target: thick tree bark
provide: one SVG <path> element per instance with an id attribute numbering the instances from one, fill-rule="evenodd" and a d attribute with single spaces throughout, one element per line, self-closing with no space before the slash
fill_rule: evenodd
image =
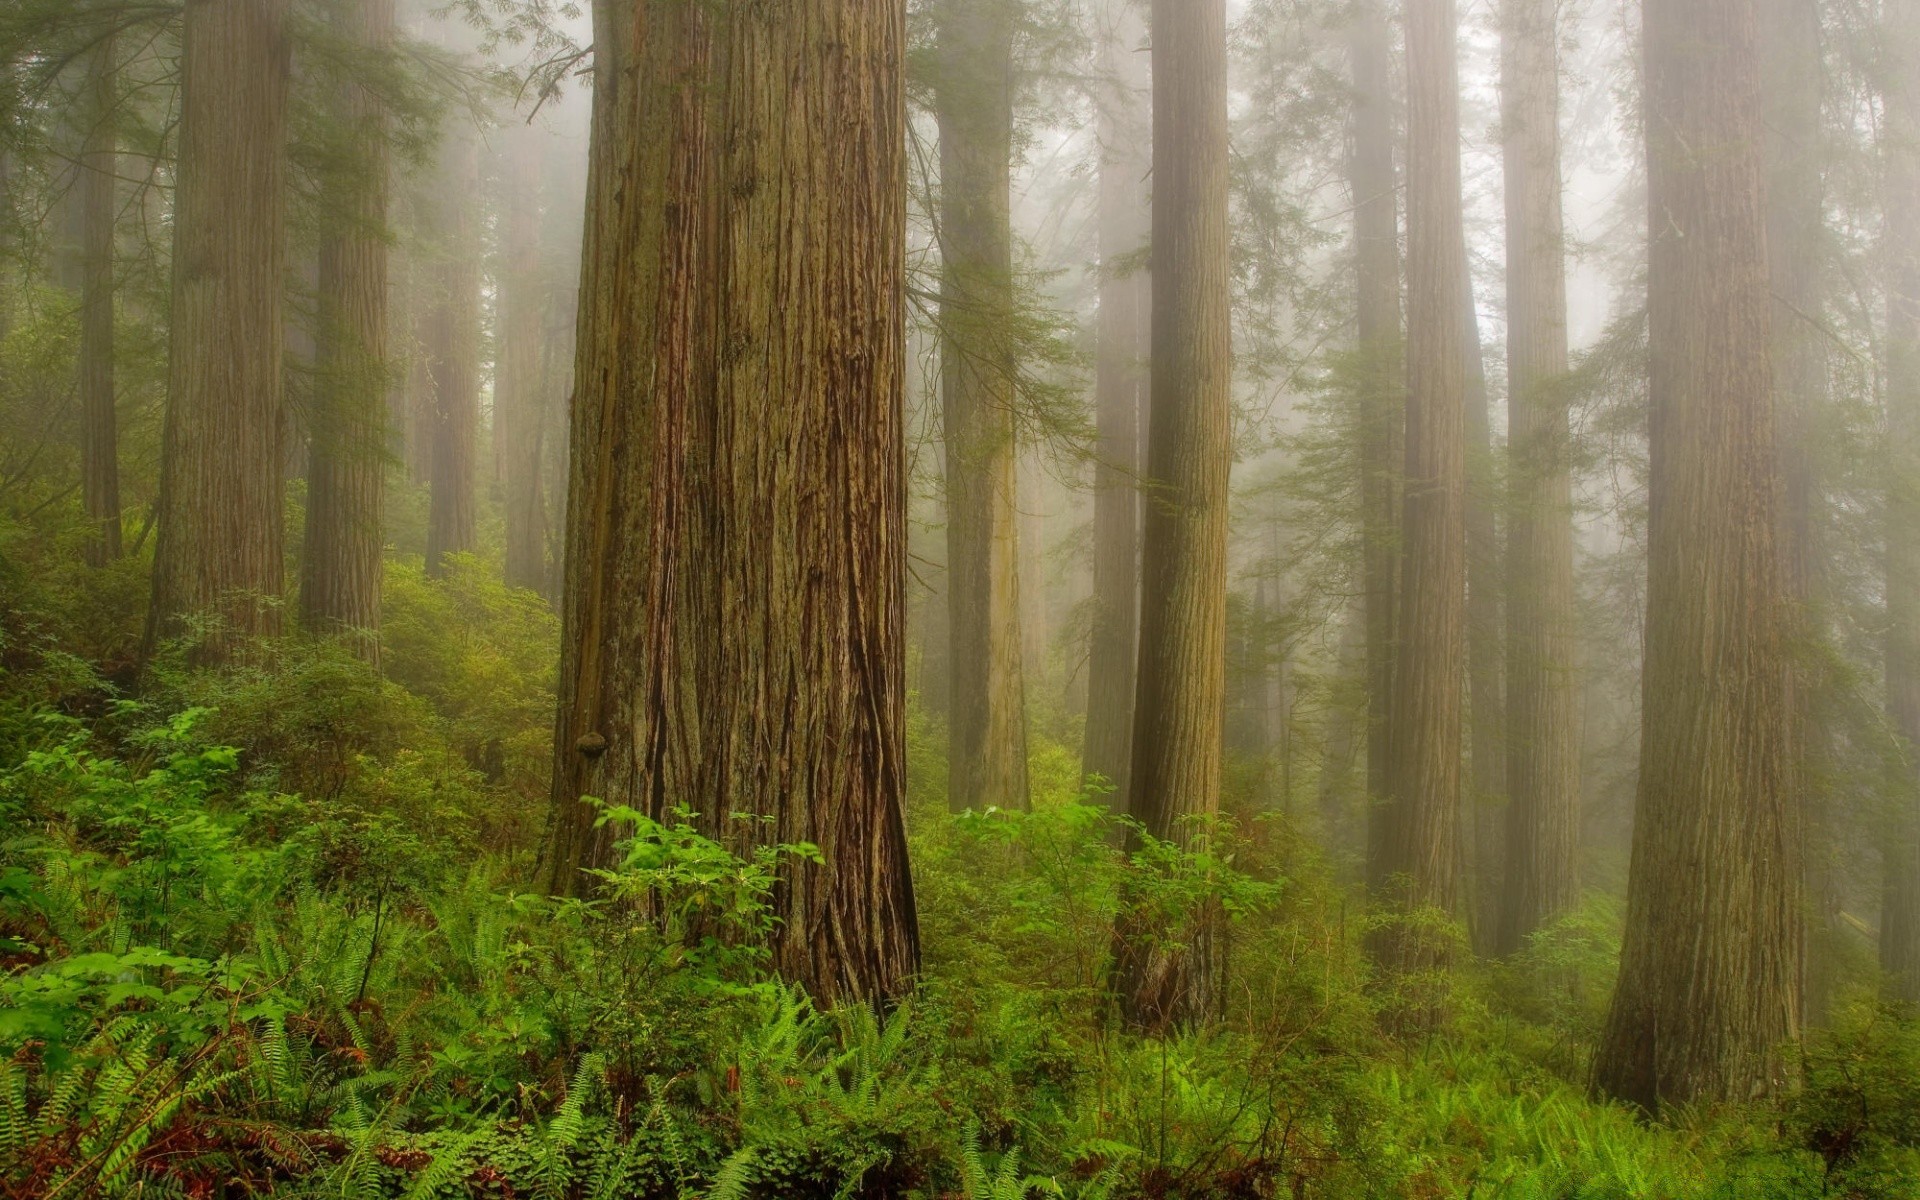
<path id="1" fill-rule="evenodd" d="M 1643 9 L 1649 185 L 1650 468 L 1648 602 L 1640 773 L 1621 973 L 1594 1070 L 1599 1090 L 1653 1112 L 1668 1104 L 1745 1099 L 1779 1084 L 1786 1067 L 1778 1050 L 1797 1027 L 1801 879 L 1789 791 L 1772 378 L 1762 165 L 1762 101 L 1754 0 L 1645 0 Z"/>
<path id="2" fill-rule="evenodd" d="M 935 92 L 940 133 L 941 383 L 946 472 L 950 685 L 949 806 L 955 811 L 992 806 L 1026 808 L 1028 801 L 1019 552 L 1018 460 L 1014 424 L 1016 349 L 1008 339 L 1014 303 L 1010 201 L 1012 138 L 1012 57 L 1016 15 L 1010 0 L 944 0 L 938 16 L 939 63 Z"/>
<path id="3" fill-rule="evenodd" d="M 542 465 L 547 453 L 544 438 L 551 386 L 546 357 L 549 291 L 542 274 L 540 206 L 541 132 L 517 125 L 508 131 L 504 168 L 509 194 L 504 233 L 504 275 L 495 402 L 496 452 L 501 461 L 506 536 L 505 579 L 509 586 L 545 592 L 551 579 L 547 561 L 545 500 Z"/>
<path id="4" fill-rule="evenodd" d="M 385 239 L 389 188 L 384 110 L 371 88 L 344 82 L 335 97 L 335 118 L 350 135 L 360 158 L 327 180 L 320 215 L 324 223 L 319 260 L 316 365 L 317 392 L 310 433 L 309 492 L 301 597 L 301 617 L 309 631 L 350 636 L 358 653 L 377 663 L 384 546 L 383 505 L 388 446 L 387 405 L 388 253 Z M 371 56 L 385 54 L 393 36 L 394 0 L 358 0 L 340 11 L 341 35 Z"/>
<path id="5" fill-rule="evenodd" d="M 1454 0 L 1409 0 L 1407 9 L 1408 137 L 1408 361 L 1399 636 L 1392 698 L 1387 900 L 1401 915 L 1431 909 L 1457 916 L 1459 907 L 1462 704 L 1466 633 L 1465 404 L 1469 367 L 1463 302 L 1469 291 L 1463 239 Z M 1449 947 L 1421 933 L 1425 925 L 1410 921 L 1389 926 L 1375 944 L 1375 954 L 1388 971 L 1411 972 L 1445 965 Z"/>
<path id="6" fill-rule="evenodd" d="M 1835 971 L 1830 952 L 1842 934 L 1837 847 L 1823 781 L 1828 761 L 1826 735 L 1817 718 L 1817 700 L 1831 686 L 1821 666 L 1826 638 L 1820 615 L 1826 591 L 1813 457 L 1818 416 L 1827 389 L 1823 334 L 1808 315 L 1822 310 L 1822 243 L 1825 238 L 1821 111 L 1823 101 L 1820 15 L 1817 0 L 1763 0 L 1760 33 L 1766 97 L 1767 239 L 1773 303 L 1773 339 L 1781 482 L 1781 550 L 1791 652 L 1788 701 L 1790 778 L 1806 876 L 1807 925 L 1804 1016 L 1810 1025 L 1825 1025 Z"/>
<path id="7" fill-rule="evenodd" d="M 1101 149 L 1098 214 L 1101 273 L 1095 371 L 1096 438 L 1092 612 L 1083 770 L 1108 780 L 1114 789 L 1109 801 L 1116 812 L 1127 812 L 1140 596 L 1140 496 L 1138 488 L 1140 425 L 1147 390 L 1146 361 L 1151 283 L 1143 262 L 1151 227 L 1146 187 L 1151 122 L 1143 23 L 1129 0 L 1115 0 L 1107 6 L 1106 55 L 1108 78 L 1098 100 Z"/>
<path id="8" fill-rule="evenodd" d="M 1889 0 L 1886 10 L 1887 40 L 1894 54 L 1885 92 L 1886 260 L 1888 268 L 1888 427 L 1891 446 L 1886 505 L 1886 683 L 1889 721 L 1905 741 L 1908 759 L 1904 791 L 1885 845 L 1879 957 L 1894 998 L 1920 1003 L 1920 223 L 1920 84 L 1913 72 L 1920 59 L 1920 0 Z"/>
<path id="9" fill-rule="evenodd" d="M 677 0 L 603 0 L 595 6 L 594 133 L 572 435 L 566 595 L 549 882 L 557 893 L 590 890 L 586 868 L 610 865 L 618 828 L 597 825 L 586 795 L 661 817 L 685 805 L 709 833 L 734 845 L 813 842 L 822 862 L 790 862 L 775 901 L 774 965 L 823 1000 L 888 998 L 904 992 L 918 967 L 918 941 L 902 814 L 905 774 L 903 299 L 905 230 L 904 0 L 795 0 L 777 5 L 689 5 Z"/>
<path id="10" fill-rule="evenodd" d="M 1501 84 L 1507 256 L 1509 470 L 1507 593 L 1507 787 L 1509 804 L 1503 905 L 1496 950 L 1503 955 L 1521 950 L 1528 936 L 1572 909 L 1578 901 L 1579 723 L 1569 414 L 1562 381 L 1568 369 L 1566 278 L 1559 128 L 1559 78 L 1555 0 L 1503 0 Z"/>
<path id="11" fill-rule="evenodd" d="M 1354 215 L 1357 285 L 1357 357 L 1359 396 L 1359 457 L 1362 504 L 1362 591 L 1365 609 L 1367 877 L 1372 885 L 1383 883 L 1388 872 L 1389 717 L 1394 663 L 1396 598 L 1398 594 L 1400 471 L 1405 386 L 1402 332 L 1399 214 L 1395 173 L 1391 30 L 1382 0 L 1358 0 L 1349 51 L 1355 96 L 1348 168 Z"/>
<path id="12" fill-rule="evenodd" d="M 429 511 L 426 568 L 430 577 L 444 574 L 446 555 L 471 552 L 476 546 L 476 500 L 478 457 L 481 280 L 475 202 L 479 182 L 477 137 L 471 129 L 451 130 L 444 148 L 438 189 L 429 202 L 435 249 L 429 272 L 430 305 L 422 338 L 431 400 L 428 454 Z"/>
<path id="13" fill-rule="evenodd" d="M 1152 283 L 1150 405 L 1142 568 L 1143 596 L 1131 783 L 1132 810 L 1153 837 L 1190 846 L 1205 838 L 1205 821 L 1219 813 L 1225 693 L 1227 531 L 1231 458 L 1230 397 L 1232 347 L 1229 306 L 1227 53 L 1224 0 L 1154 0 L 1152 11 L 1153 132 Z M 1205 1020 L 1217 1010 L 1217 960 L 1213 944 L 1217 914 L 1204 910 L 1175 941 L 1148 939 L 1122 927 L 1118 968 L 1122 1008 L 1131 1023 L 1151 1030 Z"/>
<path id="14" fill-rule="evenodd" d="M 148 644 L 186 632 L 188 619 L 205 616 L 214 622 L 197 649 L 204 661 L 226 657 L 241 637 L 278 633 L 284 580 L 281 441 L 286 127 L 290 71 L 286 0 L 189 0 L 183 20 L 182 109 L 178 151 L 168 404 L 163 439 L 161 497 Z"/>
<path id="15" fill-rule="evenodd" d="M 79 357 L 79 398 L 82 417 L 81 444 L 82 498 L 92 534 L 85 551 L 88 564 L 99 567 L 122 557 L 122 542 L 114 356 L 115 238 L 117 159 L 117 62 L 116 38 L 108 36 L 95 48 L 89 81 L 88 127 L 79 180 L 82 235 L 81 343 Z"/>

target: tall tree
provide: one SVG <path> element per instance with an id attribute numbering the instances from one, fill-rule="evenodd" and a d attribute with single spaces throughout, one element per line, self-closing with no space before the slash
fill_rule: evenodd
<path id="1" fill-rule="evenodd" d="M 955 811 L 994 805 L 1024 809 L 1028 802 L 1019 566 L 1018 457 L 1015 436 L 1015 349 L 1008 330 L 1014 303 L 1011 186 L 1014 40 L 1018 15 L 1012 0 L 941 0 L 935 102 L 940 134 L 941 379 L 947 517 L 950 695 L 949 803 Z"/>
<path id="2" fill-rule="evenodd" d="M 467 552 L 475 548 L 479 410 L 479 367 L 481 324 L 481 279 L 475 203 L 479 181 L 477 135 L 471 128 L 457 127 L 449 132 L 442 149 L 439 178 L 426 202 L 433 245 L 428 279 L 429 297 L 422 340 L 431 408 L 426 430 L 429 498 L 426 563 L 430 576 L 444 573 L 446 555 Z"/>
<path id="3" fill-rule="evenodd" d="M 1408 105 L 1407 382 L 1399 633 L 1392 696 L 1387 888 L 1393 905 L 1403 913 L 1432 908 L 1453 915 L 1459 902 L 1462 699 L 1466 602 L 1465 405 L 1469 371 L 1465 303 L 1469 290 L 1463 237 L 1455 6 L 1452 0 L 1409 0 L 1406 11 Z M 1447 948 L 1412 922 L 1390 928 L 1375 949 L 1389 970 L 1414 971 L 1442 964 Z"/>
<path id="4" fill-rule="evenodd" d="M 504 254 L 498 368 L 494 402 L 496 454 L 501 458 L 506 534 L 505 579 L 510 586 L 545 592 L 550 584 L 543 470 L 550 381 L 546 354 L 549 293 L 542 269 L 541 207 L 542 132 L 518 122 L 507 133 L 503 167 L 509 203 L 502 233 Z"/>
<path id="5" fill-rule="evenodd" d="M 82 418 L 81 459 L 83 504 L 92 533 L 85 550 L 88 563 L 99 567 L 122 556 L 122 543 L 114 357 L 115 219 L 117 168 L 117 39 L 108 33 L 94 49 L 89 76 L 86 135 L 79 178 L 82 239 L 81 344 L 79 358 L 79 395 Z"/>
<path id="6" fill-rule="evenodd" d="M 1205 821 L 1219 812 L 1225 694 L 1227 536 L 1231 458 L 1230 397 L 1232 347 L 1229 304 L 1227 52 L 1224 0 L 1154 0 L 1151 12 L 1153 103 L 1152 293 L 1149 426 L 1142 570 L 1142 614 L 1130 788 L 1133 811 L 1150 835 L 1180 845 L 1194 845 L 1206 836 Z M 1122 1006 L 1130 1022 L 1151 1030 L 1206 1019 L 1217 1005 L 1212 912 L 1201 913 L 1193 930 L 1171 940 L 1121 935 L 1118 973 Z"/>
<path id="7" fill-rule="evenodd" d="M 1389 714 L 1393 672 L 1398 562 L 1399 449 L 1401 445 L 1404 394 L 1399 209 L 1395 173 L 1391 30 L 1383 0 L 1358 0 L 1348 43 L 1354 93 L 1348 169 L 1354 219 L 1361 490 L 1362 502 L 1362 593 L 1364 597 L 1368 822 L 1367 866 L 1370 883 L 1382 882 L 1388 868 L 1386 802 L 1389 790 Z"/>
<path id="8" fill-rule="evenodd" d="M 1147 390 L 1146 363 L 1150 285 L 1142 260 L 1151 226 L 1146 191 L 1147 145 L 1151 123 L 1143 23 L 1132 0 L 1110 0 L 1105 12 L 1105 79 L 1098 99 L 1100 156 L 1098 232 L 1101 270 L 1095 372 L 1096 439 L 1092 614 L 1083 769 L 1113 783 L 1112 807 L 1127 812 L 1139 610 L 1140 498 L 1138 488 L 1140 422 Z"/>
<path id="9" fill-rule="evenodd" d="M 1639 780 L 1621 971 L 1594 1071 L 1600 1090 L 1651 1111 L 1668 1104 L 1747 1098 L 1778 1083 L 1784 1067 L 1777 1050 L 1797 1026 L 1800 925 L 1799 870 L 1789 791 L 1772 377 L 1762 164 L 1762 99 L 1754 0 L 1643 0 L 1649 206 L 1650 459 L 1647 608 Z"/>
<path id="10" fill-rule="evenodd" d="M 813 843 L 820 860 L 789 863 L 775 899 L 774 965 L 825 999 L 897 996 L 918 968 L 918 941 L 902 814 L 905 780 L 903 295 L 905 238 L 904 0 L 796 0 L 776 5 L 690 5 L 677 0 L 602 0 L 594 7 L 597 81 L 572 440 L 563 641 L 550 880 L 556 892 L 586 891 L 588 868 L 610 864 L 617 827 L 598 825 L 587 795 L 659 816 L 686 805 L 711 834 L 734 843 Z"/>
<path id="11" fill-rule="evenodd" d="M 1494 950 L 1502 888 L 1505 803 L 1505 704 L 1503 672 L 1504 557 L 1499 540 L 1499 483 L 1492 440 L 1488 390 L 1477 309 L 1469 267 L 1464 277 L 1467 288 L 1461 307 L 1466 373 L 1464 417 L 1466 468 L 1467 593 L 1466 612 L 1468 715 L 1467 823 L 1461 847 L 1472 888 L 1468 916 L 1470 938 L 1477 953 L 1486 954 Z M 1463 264 L 1468 263 L 1464 225 L 1461 230 Z"/>
<path id="12" fill-rule="evenodd" d="M 349 633 L 360 653 L 377 662 L 384 537 L 382 518 L 388 448 L 387 399 L 388 252 L 385 238 L 389 190 L 386 115 L 372 87 L 350 79 L 337 85 L 332 99 L 335 124 L 349 149 L 335 157 L 325 180 L 319 215 L 323 225 L 319 255 L 316 355 L 317 395 L 310 422 L 306 540 L 302 567 L 301 616 L 306 627 L 320 633 Z M 339 32 L 347 43 L 374 58 L 387 52 L 393 36 L 394 0 L 353 0 L 338 10 Z"/>
<path id="13" fill-rule="evenodd" d="M 1506 623 L 1508 825 L 1502 906 L 1496 950 L 1507 955 L 1521 949 L 1527 936 L 1570 910 L 1578 900 L 1579 757 L 1570 424 L 1563 379 L 1568 369 L 1566 277 L 1560 153 L 1558 37 L 1555 0 L 1502 0 L 1501 92 L 1507 259 L 1509 473 Z"/>
<path id="14" fill-rule="evenodd" d="M 182 18 L 182 92 L 175 207 L 168 403 L 163 438 L 159 529 L 147 643 L 180 633 L 186 619 L 205 614 L 217 620 L 198 652 L 209 661 L 229 654 L 239 636 L 278 633 L 284 580 L 281 440 L 286 126 L 290 70 L 287 0 L 191 0 Z"/>
<path id="15" fill-rule="evenodd" d="M 1890 838 L 1886 839 L 1880 943 L 1881 964 L 1895 997 L 1920 1003 L 1920 227 L 1920 84 L 1913 72 L 1920 59 L 1920 0 L 1890 0 L 1884 9 L 1891 60 L 1883 85 L 1885 94 L 1884 163 L 1889 312 L 1887 405 L 1891 448 L 1886 501 L 1886 677 L 1888 713 L 1895 730 L 1904 738 L 1909 760 Z"/>

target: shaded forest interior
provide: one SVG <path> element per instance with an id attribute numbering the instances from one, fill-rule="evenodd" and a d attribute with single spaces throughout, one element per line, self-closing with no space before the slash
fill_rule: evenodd
<path id="1" fill-rule="evenodd" d="M 1920 0 L 8 0 L 0 10 L 0 1200 L 98 1197 L 1325 1200 L 1920 1200 Z"/>

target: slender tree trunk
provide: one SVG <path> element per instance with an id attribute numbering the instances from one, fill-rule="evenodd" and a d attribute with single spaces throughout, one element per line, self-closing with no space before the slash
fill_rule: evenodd
<path id="1" fill-rule="evenodd" d="M 1143 551 L 1142 619 L 1130 786 L 1133 812 L 1152 836 L 1186 846 L 1201 844 L 1220 800 L 1225 692 L 1227 534 L 1231 456 L 1230 395 L 1232 350 L 1229 307 L 1227 54 L 1224 0 L 1155 0 L 1152 7 L 1153 139 L 1151 393 Z M 1217 1011 L 1216 913 L 1206 908 L 1173 940 L 1145 938 L 1123 926 L 1117 970 L 1123 1011 L 1132 1024 L 1153 1030 L 1205 1020 Z"/>
<path id="2" fill-rule="evenodd" d="M 83 230 L 79 392 L 82 417 L 81 471 L 84 509 L 93 532 L 85 550 L 88 563 L 97 567 L 118 559 L 122 553 L 114 360 L 115 237 L 117 160 L 117 54 L 116 39 L 109 35 L 95 48 L 90 80 L 89 122 L 79 182 Z"/>
<path id="3" fill-rule="evenodd" d="M 1097 458 L 1095 466 L 1093 596 L 1083 770 L 1109 779 L 1114 789 L 1109 802 L 1117 812 L 1127 812 L 1140 597 L 1139 429 L 1145 399 L 1150 283 L 1143 261 L 1151 226 L 1145 189 L 1151 121 L 1143 24 L 1131 2 L 1116 0 L 1108 5 L 1107 58 L 1109 80 L 1098 104 L 1101 147 L 1099 207 L 1100 284 L 1095 387 Z"/>
<path id="4" fill-rule="evenodd" d="M 475 515 L 478 457 L 481 284 L 474 202 L 479 184 L 477 138 L 471 129 L 452 130 L 444 147 L 439 193 L 431 199 L 433 231 L 438 241 L 429 273 L 431 294 L 423 339 L 432 406 L 428 455 L 430 492 L 426 565 L 429 576 L 443 575 L 446 555 L 470 552 L 476 545 Z"/>
<path id="5" fill-rule="evenodd" d="M 611 864 L 617 826 L 598 826 L 585 795 L 659 816 L 685 805 L 711 834 L 735 845 L 813 842 L 820 862 L 789 862 L 775 898 L 774 966 L 824 1001 L 900 995 L 918 968 L 918 941 L 902 814 L 905 780 L 903 293 L 905 236 L 904 0 L 794 0 L 778 5 L 688 5 L 679 0 L 603 0 L 595 6 L 594 135 L 573 422 L 563 651 L 550 867 L 554 891 L 581 893 L 593 885 L 582 869 Z"/>
<path id="6" fill-rule="evenodd" d="M 163 441 L 160 515 L 147 644 L 185 632 L 188 618 L 211 616 L 216 625 L 198 644 L 201 659 L 225 658 L 243 637 L 278 633 L 284 581 L 281 430 L 286 126 L 291 59 L 286 0 L 190 0 L 183 19 L 182 108 L 178 151 L 168 404 Z"/>
<path id="7" fill-rule="evenodd" d="M 1881 965 L 1894 998 L 1920 1003 L 1920 225 L 1920 85 L 1913 72 L 1920 59 L 1920 0 L 1889 0 L 1885 14 L 1893 61 L 1886 86 L 1885 171 L 1889 314 L 1888 359 L 1888 430 L 1892 450 L 1886 501 L 1887 705 L 1891 725 L 1906 741 L 1905 787 L 1883 852 L 1885 877 L 1880 932 Z"/>
<path id="8" fill-rule="evenodd" d="M 1789 789 L 1772 379 L 1762 166 L 1762 102 L 1754 0 L 1643 0 L 1648 145 L 1650 389 L 1649 569 L 1640 771 L 1621 973 L 1595 1066 L 1599 1090 L 1653 1112 L 1667 1104 L 1746 1099 L 1780 1084 L 1786 1067 L 1778 1048 L 1797 1028 L 1801 880 Z"/>
<path id="9" fill-rule="evenodd" d="M 950 669 L 949 803 L 954 811 L 991 806 L 1025 808 L 1028 798 L 1019 562 L 1018 458 L 1014 432 L 1015 352 L 1007 330 L 1014 307 L 1010 198 L 1012 142 L 1012 57 L 1016 15 L 1009 0 L 945 0 L 940 12 L 936 109 L 940 130 L 940 241 L 943 258 L 941 309 L 941 382 L 946 469 Z"/>
<path id="10" fill-rule="evenodd" d="M 520 125 L 508 131 L 504 168 L 509 194 L 505 232 L 502 316 L 499 339 L 500 361 L 495 391 L 496 454 L 501 458 L 506 532 L 505 578 L 509 586 L 545 592 L 549 581 L 542 465 L 546 449 L 543 438 L 552 379 L 544 360 L 549 293 L 542 275 L 540 221 L 541 134 Z"/>
<path id="11" fill-rule="evenodd" d="M 1462 686 L 1466 661 L 1465 405 L 1469 371 L 1468 322 L 1461 306 L 1469 290 L 1463 239 L 1454 0 L 1409 0 L 1407 8 L 1408 138 L 1408 374 L 1400 620 L 1391 714 L 1390 902 L 1402 915 L 1428 910 L 1459 914 L 1459 825 L 1462 773 Z M 1387 970 L 1405 973 L 1445 966 L 1450 951 L 1445 941 L 1421 934 L 1425 925 L 1411 920 L 1388 929 L 1374 949 Z"/>
<path id="12" fill-rule="evenodd" d="M 1827 367 L 1823 357 L 1823 336 L 1808 315 L 1822 310 L 1822 244 L 1825 238 L 1821 111 L 1823 101 L 1820 16 L 1817 0 L 1763 0 L 1760 29 L 1767 112 L 1768 255 L 1771 275 L 1776 411 L 1780 429 L 1781 549 L 1791 651 L 1789 686 L 1789 768 L 1806 874 L 1807 924 L 1804 1015 L 1809 1024 L 1825 1025 L 1835 972 L 1831 951 L 1842 934 L 1836 844 L 1823 781 L 1828 761 L 1826 737 L 1816 713 L 1819 697 L 1831 687 L 1822 667 L 1826 637 L 1820 617 L 1826 591 L 1813 457 L 1818 414 L 1825 401 Z"/>
<path id="13" fill-rule="evenodd" d="M 1400 471 L 1405 384 L 1402 333 L 1399 222 L 1394 157 L 1394 125 L 1391 75 L 1392 37 L 1383 0 L 1359 0 L 1349 43 L 1355 94 L 1349 166 L 1357 272 L 1357 353 L 1360 395 L 1359 446 L 1362 504 L 1362 590 L 1365 601 L 1365 646 L 1367 783 L 1367 879 L 1377 887 L 1388 874 L 1389 719 L 1395 651 L 1395 603 L 1398 594 Z"/>
<path id="14" fill-rule="evenodd" d="M 388 251 L 385 239 L 389 189 L 385 115 L 376 95 L 362 84 L 344 83 L 334 100 L 341 129 L 349 131 L 361 158 L 327 181 L 321 208 L 323 229 L 319 260 L 316 362 L 317 396 L 310 433 L 308 508 L 301 598 L 303 623 L 314 632 L 349 634 L 360 654 L 377 663 L 384 545 L 383 504 L 388 445 L 387 406 Z M 393 35 L 394 0 L 359 0 L 339 13 L 343 38 L 373 58 L 387 53 Z"/>
<path id="15" fill-rule="evenodd" d="M 1559 78 L 1555 0 L 1503 0 L 1501 82 L 1507 254 L 1509 477 L 1507 591 L 1507 786 L 1509 805 L 1503 906 L 1496 950 L 1503 955 L 1520 951 L 1529 935 L 1571 910 L 1578 901 L 1579 722 L 1569 417 L 1562 381 L 1568 369 L 1567 301 L 1559 128 Z"/>
<path id="16" fill-rule="evenodd" d="M 1504 593 L 1503 555 L 1499 539 L 1499 486 L 1491 435 L 1487 385 L 1477 311 L 1469 271 L 1462 308 L 1467 375 L 1465 398 L 1467 571 L 1468 721 L 1469 774 L 1462 848 L 1464 866 L 1471 881 L 1469 931 L 1476 954 L 1494 953 L 1504 869 L 1505 771 L 1505 706 L 1503 673 Z M 1463 264 L 1468 263 L 1464 225 L 1461 231 Z"/>

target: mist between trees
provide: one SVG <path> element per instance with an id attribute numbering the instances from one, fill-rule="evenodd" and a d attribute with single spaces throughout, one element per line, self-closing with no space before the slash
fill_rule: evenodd
<path id="1" fill-rule="evenodd" d="M 1920 1181 L 1920 0 L 10 0 L 0 36 L 0 1196 L 1915 1197 Z"/>

